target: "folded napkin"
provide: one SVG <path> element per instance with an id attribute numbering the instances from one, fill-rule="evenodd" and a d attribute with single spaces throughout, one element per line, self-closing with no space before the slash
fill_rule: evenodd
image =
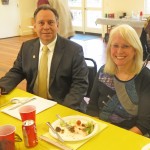
<path id="1" fill-rule="evenodd" d="M 21 118 L 19 112 L 20 107 L 27 105 L 34 105 L 36 108 L 36 114 L 37 114 L 57 104 L 58 103 L 51 100 L 49 100 L 36 96 L 32 97 L 23 97 L 25 98 L 21 97 L 23 98 L 20 97 L 20 100 L 23 101 L 22 103 L 14 104 L 10 106 L 5 108 L 6 109 L 0 110 L 3 112 L 7 114 L 20 120 L 21 120 Z M 27 103 L 24 101 L 28 99 L 30 101 L 27 101 Z M 16 107 L 15 109 L 11 109 L 15 107 Z"/>
<path id="2" fill-rule="evenodd" d="M 78 141 L 65 141 L 64 144 L 69 147 L 73 150 L 76 150 L 88 141 L 93 137 L 104 130 L 108 125 L 106 125 L 106 124 L 101 122 L 97 122 L 99 126 L 99 129 L 95 135 L 87 139 Z M 46 133 L 42 135 L 54 141 L 58 142 L 58 140 L 52 137 L 49 132 Z"/>

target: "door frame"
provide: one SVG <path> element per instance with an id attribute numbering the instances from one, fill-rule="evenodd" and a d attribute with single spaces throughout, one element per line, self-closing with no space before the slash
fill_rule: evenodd
<path id="1" fill-rule="evenodd" d="M 98 34 L 102 32 L 103 28 L 102 30 L 102 25 L 95 25 L 97 26 L 96 28 L 92 28 L 87 26 L 87 19 L 86 21 L 87 16 L 87 12 L 88 10 L 93 11 L 101 11 L 101 16 L 103 16 L 103 0 L 102 1 L 102 6 L 101 8 L 97 7 L 86 7 L 86 4 L 87 0 L 82 0 L 81 3 L 81 7 L 70 6 L 71 11 L 78 10 L 80 10 L 82 15 L 82 21 L 81 25 L 83 26 L 75 26 L 74 24 L 74 28 L 76 32 L 77 31 L 85 33 L 85 32 L 98 33 Z M 68 4 L 69 2 L 69 0 L 68 0 Z"/>

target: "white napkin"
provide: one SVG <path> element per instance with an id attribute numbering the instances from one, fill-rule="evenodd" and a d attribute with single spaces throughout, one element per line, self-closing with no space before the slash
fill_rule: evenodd
<path id="1" fill-rule="evenodd" d="M 57 102 L 50 100 L 49 100 L 36 96 L 32 97 L 28 98 L 30 97 L 27 98 L 27 97 L 22 98 L 24 97 L 21 98 L 20 96 L 20 100 L 24 102 L 28 99 L 28 100 L 32 98 L 33 100 L 30 101 L 20 106 L 20 104 L 21 103 L 11 105 L 11 106 L 4 108 L 6 109 L 0 110 L 3 112 L 7 114 L 20 120 L 21 120 L 21 118 L 19 112 L 20 107 L 27 105 L 34 105 L 36 108 L 36 114 L 37 114 L 43 111 L 44 110 L 49 108 L 57 104 Z M 16 108 L 11 110 L 11 108 L 15 107 L 16 106 L 19 105 L 19 107 Z"/>

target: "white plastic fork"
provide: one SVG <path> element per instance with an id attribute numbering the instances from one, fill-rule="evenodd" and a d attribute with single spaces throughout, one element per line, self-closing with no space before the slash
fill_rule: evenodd
<path id="1" fill-rule="evenodd" d="M 36 97 L 32 97 L 34 98 L 29 98 L 29 99 L 23 102 L 19 103 L 19 104 L 14 106 L 9 109 L 9 110 L 13 110 L 27 103 L 36 99 Z"/>
<path id="2" fill-rule="evenodd" d="M 54 134 L 56 134 L 57 137 L 59 141 L 64 142 L 64 141 L 60 135 L 59 136 L 59 132 L 58 134 L 57 132 L 53 127 L 50 122 L 45 123 L 48 125 Z"/>

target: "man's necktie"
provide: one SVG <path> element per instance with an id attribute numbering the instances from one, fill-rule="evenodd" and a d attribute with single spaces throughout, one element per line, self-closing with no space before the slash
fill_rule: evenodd
<path id="1" fill-rule="evenodd" d="M 38 79 L 38 86 L 39 96 L 45 98 L 47 98 L 47 90 L 48 92 L 47 88 L 48 90 L 47 84 L 47 80 L 48 74 L 47 76 L 48 72 L 48 48 L 47 46 L 43 46 L 42 50 L 42 54 L 41 56 L 39 68 Z"/>

